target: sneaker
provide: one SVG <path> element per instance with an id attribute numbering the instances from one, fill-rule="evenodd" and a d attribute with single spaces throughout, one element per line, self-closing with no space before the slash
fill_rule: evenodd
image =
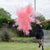
<path id="1" fill-rule="evenodd" d="M 39 44 L 39 49 L 41 45 L 42 44 Z"/>

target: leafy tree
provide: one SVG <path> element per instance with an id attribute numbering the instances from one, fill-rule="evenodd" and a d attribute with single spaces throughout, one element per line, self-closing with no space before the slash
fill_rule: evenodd
<path id="1" fill-rule="evenodd" d="M 13 22 L 13 19 L 11 19 L 11 14 L 2 8 L 0 8 L 0 27 L 2 27 L 2 23 L 9 23 Z"/>
<path id="2" fill-rule="evenodd" d="M 46 20 L 44 16 L 40 14 L 39 17 L 35 18 L 41 21 L 39 22 L 41 22 L 45 20 Z"/>
<path id="3" fill-rule="evenodd" d="M 47 30 L 48 25 L 47 21 L 46 23 L 43 23 L 43 27 L 42 28 L 46 30 Z"/>
<path id="4" fill-rule="evenodd" d="M 49 30 L 50 30 L 50 22 L 46 22 L 48 23 L 48 25 L 46 29 Z"/>
<path id="5" fill-rule="evenodd" d="M 0 8 L 0 17 L 4 17 L 11 18 L 11 14 L 2 8 Z"/>
<path id="6" fill-rule="evenodd" d="M 15 20 L 5 17 L 0 17 L 0 29 L 2 27 L 2 23 L 10 23 L 10 24 Z"/>

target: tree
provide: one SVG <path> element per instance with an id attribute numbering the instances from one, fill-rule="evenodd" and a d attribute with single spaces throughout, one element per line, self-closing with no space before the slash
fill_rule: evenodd
<path id="1" fill-rule="evenodd" d="M 2 27 L 2 23 L 9 23 L 13 22 L 13 19 L 11 19 L 11 14 L 2 8 L 0 8 L 0 29 Z"/>
<path id="2" fill-rule="evenodd" d="M 35 18 L 41 21 L 39 22 L 41 22 L 45 20 L 46 20 L 44 16 L 40 14 L 39 17 Z"/>
<path id="3" fill-rule="evenodd" d="M 48 23 L 47 30 L 50 30 L 50 22 L 46 22 Z"/>
<path id="4" fill-rule="evenodd" d="M 11 14 L 2 8 L 0 8 L 0 17 L 4 17 L 11 18 Z"/>

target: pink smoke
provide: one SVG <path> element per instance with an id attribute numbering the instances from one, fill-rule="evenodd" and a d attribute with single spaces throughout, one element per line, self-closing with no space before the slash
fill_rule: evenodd
<path id="1" fill-rule="evenodd" d="M 31 22 L 35 22 L 35 18 L 34 17 L 37 17 L 37 15 L 33 8 L 31 5 L 26 6 L 25 8 L 21 8 L 20 10 L 17 11 L 18 19 L 15 20 L 15 25 L 18 25 L 18 28 L 17 29 L 19 29 L 20 31 L 23 30 L 24 34 L 29 35 L 29 30 L 32 30 L 32 27 L 31 27 Z M 32 15 L 32 16 L 31 16 Z M 31 16 L 31 17 L 30 16 Z"/>

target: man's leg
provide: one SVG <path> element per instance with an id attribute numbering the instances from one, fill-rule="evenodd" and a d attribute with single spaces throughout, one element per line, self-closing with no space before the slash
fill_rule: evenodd
<path id="1" fill-rule="evenodd" d="M 37 42 L 40 43 L 40 41 L 41 40 L 37 39 Z"/>
<path id="2" fill-rule="evenodd" d="M 40 49 L 41 44 L 40 40 L 38 38 L 37 42 L 39 43 L 39 47 Z"/>
<path id="3" fill-rule="evenodd" d="M 41 38 L 40 42 L 43 47 L 43 40 Z"/>
<path id="4" fill-rule="evenodd" d="M 44 50 L 43 45 L 43 40 L 41 39 L 40 41 L 42 46 L 42 50 Z"/>

